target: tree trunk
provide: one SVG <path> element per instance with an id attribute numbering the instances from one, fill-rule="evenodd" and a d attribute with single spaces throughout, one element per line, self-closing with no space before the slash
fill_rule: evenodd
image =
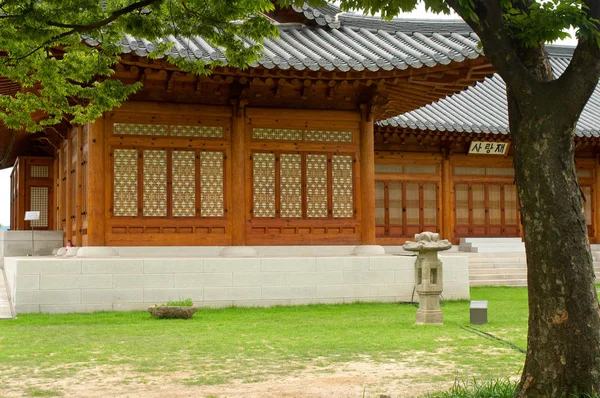
<path id="1" fill-rule="evenodd" d="M 566 115 L 561 102 L 569 99 L 553 97 L 548 93 L 534 93 L 528 104 L 520 104 L 508 89 L 510 127 L 513 146 L 515 175 L 519 198 L 526 247 L 529 300 L 529 315 L 527 357 L 516 397 L 570 397 L 600 391 L 600 319 L 593 264 L 588 242 L 586 222 L 583 212 L 583 196 L 578 183 L 574 162 L 574 125 L 579 115 Z"/>

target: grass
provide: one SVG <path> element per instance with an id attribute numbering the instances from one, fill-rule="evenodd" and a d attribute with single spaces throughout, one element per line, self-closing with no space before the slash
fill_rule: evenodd
<path id="1" fill-rule="evenodd" d="M 225 383 L 234 379 L 253 382 L 267 375 L 284 374 L 311 366 L 324 371 L 331 364 L 365 360 L 378 362 L 405 361 L 416 366 L 434 366 L 440 368 L 439 378 L 443 380 L 500 378 L 517 374 L 524 360 L 524 355 L 498 341 L 493 341 L 459 327 L 469 325 L 469 301 L 464 301 L 443 302 L 444 325 L 414 325 L 416 307 L 410 304 L 377 304 L 367 303 L 260 308 L 201 309 L 192 320 L 154 320 L 144 311 L 60 315 L 24 314 L 13 320 L 0 322 L 0 385 L 4 375 L 28 374 L 32 377 L 64 378 L 91 367 L 125 365 L 138 372 L 156 373 L 187 372 L 186 384 L 205 385 Z M 478 328 L 522 348 L 526 348 L 527 306 L 527 292 L 525 288 L 471 288 L 472 300 L 489 300 L 488 323 Z"/>

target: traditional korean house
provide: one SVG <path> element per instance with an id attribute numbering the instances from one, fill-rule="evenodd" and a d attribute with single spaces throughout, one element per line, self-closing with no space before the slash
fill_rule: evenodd
<path id="1" fill-rule="evenodd" d="M 407 113 L 377 123 L 375 128 L 376 228 L 377 243 L 382 244 L 396 243 L 401 238 L 410 238 L 417 230 L 437 230 L 457 244 L 461 237 L 518 237 L 522 234 L 519 216 L 519 209 L 512 165 L 505 84 L 497 74 L 460 93 Z M 591 243 L 600 243 L 600 213 L 596 210 L 600 192 L 597 185 L 600 178 L 600 87 L 598 85 L 577 123 L 575 140 L 577 173 L 585 201 L 585 214 Z M 569 64 L 573 51 L 570 47 L 550 46 L 548 50 L 554 72 L 558 77 Z"/>
<path id="2" fill-rule="evenodd" d="M 305 7 L 274 10 L 269 16 L 280 30 L 280 38 L 265 40 L 263 58 L 246 70 L 229 68 L 222 53 L 200 37 L 167 39 L 174 43 L 171 55 L 205 61 L 218 60 L 226 63 L 205 77 L 182 72 L 165 60 L 147 58 L 154 44 L 132 36 L 121 41 L 123 55 L 114 77 L 128 83 L 143 82 L 143 88 L 122 105 L 90 124 L 80 126 L 62 125 L 37 134 L 5 130 L 0 135 L 0 167 L 14 166 L 12 182 L 12 229 L 60 230 L 77 246 L 219 246 L 400 244 L 422 230 L 440 231 L 445 238 L 472 235 L 519 236 L 518 212 L 509 159 L 497 144 L 508 142 L 505 133 L 493 134 L 447 126 L 472 110 L 460 104 L 449 110 L 446 104 L 457 103 L 452 98 L 433 107 L 407 113 L 458 92 L 493 74 L 489 61 L 482 55 L 477 38 L 463 21 L 389 20 L 341 12 L 334 6 L 318 8 Z M 478 140 L 492 142 L 501 156 L 467 155 L 468 144 Z M 597 160 L 591 148 L 581 167 L 593 187 Z M 434 108 L 442 123 L 432 125 L 412 120 L 428 113 Z M 25 210 L 41 211 L 40 221 L 23 221 Z M 8 83 L 0 88 L 5 95 L 20 89 Z M 488 107 L 492 123 L 500 109 Z M 484 93 L 502 97 L 501 88 Z M 485 85 L 498 86 L 497 77 Z M 479 217 L 486 220 L 480 229 Z"/>

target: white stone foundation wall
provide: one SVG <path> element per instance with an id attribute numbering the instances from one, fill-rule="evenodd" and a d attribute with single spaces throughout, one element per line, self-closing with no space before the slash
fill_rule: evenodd
<path id="1" fill-rule="evenodd" d="M 418 299 L 413 293 L 414 283 L 414 257 L 385 255 L 372 257 L 354 256 L 331 256 L 227 258 L 219 257 L 160 258 L 122 257 L 97 258 L 33 257 L 5 257 L 5 269 L 17 313 L 47 312 L 52 313 L 85 312 L 104 310 L 129 310 L 144 309 L 151 305 L 182 298 L 192 298 L 195 304 L 202 307 L 294 305 L 317 303 L 343 303 L 359 301 L 382 302 L 404 302 Z M 444 264 L 444 299 L 469 299 L 468 258 L 460 256 L 440 256 Z"/>
<path id="2" fill-rule="evenodd" d="M 3 257 L 33 255 L 50 255 L 55 248 L 60 248 L 63 244 L 63 231 L 34 231 L 32 236 L 32 231 L 12 231 L 0 231 L 0 268 L 3 262 Z M 33 244 L 32 243 L 33 236 Z"/>

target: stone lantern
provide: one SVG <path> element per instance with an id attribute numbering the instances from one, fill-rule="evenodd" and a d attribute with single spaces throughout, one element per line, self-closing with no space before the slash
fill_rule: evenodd
<path id="1" fill-rule="evenodd" d="M 419 296 L 419 308 L 416 314 L 416 324 L 443 324 L 443 315 L 440 308 L 439 297 L 443 290 L 443 279 L 442 262 L 438 259 L 437 252 L 447 250 L 451 248 L 452 244 L 446 240 L 439 240 L 439 234 L 430 232 L 424 232 L 415 235 L 415 242 L 408 242 L 403 245 L 404 250 L 417 252 L 418 256 L 415 263 L 415 279 L 416 291 Z"/>

